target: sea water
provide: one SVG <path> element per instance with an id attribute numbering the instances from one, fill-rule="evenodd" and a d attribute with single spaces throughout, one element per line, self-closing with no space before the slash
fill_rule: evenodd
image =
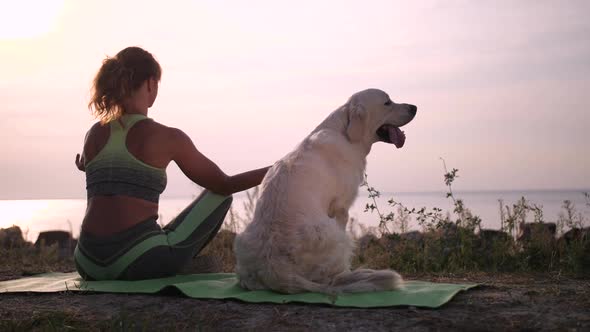
<path id="1" fill-rule="evenodd" d="M 563 210 L 562 205 L 565 200 L 572 201 L 577 211 L 585 217 L 586 226 L 590 226 L 590 203 L 583 194 L 584 190 L 522 191 L 482 191 L 460 192 L 454 193 L 456 198 L 462 199 L 465 205 L 474 214 L 482 218 L 482 228 L 500 229 L 500 215 L 499 200 L 510 207 L 523 197 L 531 204 L 535 204 L 543 209 L 545 222 L 556 222 Z M 29 241 L 35 241 L 40 232 L 50 230 L 63 230 L 70 231 L 74 237 L 78 236 L 82 219 L 86 208 L 86 199 L 47 199 L 43 200 L 0 200 L 0 229 L 16 225 L 20 227 Z M 414 208 L 418 209 L 425 207 L 429 210 L 434 207 L 440 208 L 444 211 L 453 212 L 453 201 L 446 197 L 446 192 L 416 192 L 414 193 L 381 193 L 380 197 L 376 198 L 376 204 L 382 214 L 392 212 L 397 213 L 397 209 L 389 206 L 388 201 L 392 199 L 410 209 Z M 364 212 L 367 204 L 375 204 L 362 187 L 360 192 L 348 215 L 365 228 L 378 226 L 379 218 L 376 212 Z M 172 198 L 162 197 L 160 201 L 160 224 L 166 224 L 194 199 L 193 197 L 180 197 Z M 246 195 L 238 194 L 234 196 L 232 208 L 235 215 L 245 222 L 248 216 L 245 205 L 248 201 Z M 416 221 L 410 221 L 409 229 L 421 229 Z M 530 218 L 532 222 L 532 213 Z"/>

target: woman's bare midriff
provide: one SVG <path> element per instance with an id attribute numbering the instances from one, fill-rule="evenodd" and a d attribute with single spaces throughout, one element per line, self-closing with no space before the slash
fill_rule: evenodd
<path id="1" fill-rule="evenodd" d="M 144 221 L 151 217 L 158 215 L 158 204 L 144 200 L 126 196 L 116 195 L 114 196 L 96 196 L 91 198 L 88 202 L 86 214 L 82 224 L 82 230 L 86 233 L 98 236 L 108 236 L 123 231 L 132 227 L 139 223 Z"/>

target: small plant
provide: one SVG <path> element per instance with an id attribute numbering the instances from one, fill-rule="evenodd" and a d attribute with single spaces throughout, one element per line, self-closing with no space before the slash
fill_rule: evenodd
<path id="1" fill-rule="evenodd" d="M 398 207 L 398 219 L 401 233 L 405 233 L 409 231 L 408 230 L 411 214 L 405 209 L 401 205 L 399 206 Z"/>
<path id="2" fill-rule="evenodd" d="M 481 219 L 478 215 L 473 215 L 471 211 L 464 206 L 463 200 L 455 198 L 452 188 L 452 184 L 458 176 L 457 174 L 458 170 L 454 168 L 449 172 L 447 168 L 445 160 L 441 158 L 445 172 L 444 176 L 445 180 L 445 184 L 448 186 L 447 198 L 451 198 L 454 204 L 454 213 L 459 217 L 455 222 L 457 226 L 461 226 L 473 231 L 477 229 L 477 230 L 481 230 Z"/>
<path id="3" fill-rule="evenodd" d="M 389 223 L 394 221 L 395 216 L 393 212 L 391 212 L 386 215 L 381 212 L 378 206 L 376 199 L 380 197 L 380 192 L 373 187 L 370 186 L 367 181 L 367 175 L 365 172 L 364 176 L 364 180 L 361 186 L 366 186 L 369 194 L 368 196 L 372 201 L 372 203 L 368 203 L 366 204 L 364 212 L 370 211 L 371 212 L 376 212 L 379 218 L 379 222 L 378 229 L 382 234 L 391 233 L 388 224 Z"/>
<path id="4" fill-rule="evenodd" d="M 557 224 L 558 229 L 561 234 L 565 233 L 565 229 L 572 229 L 576 228 L 580 229 L 584 227 L 585 219 L 582 213 L 577 211 L 573 202 L 569 200 L 564 200 L 562 206 L 562 212 L 559 213 Z"/>
<path id="5" fill-rule="evenodd" d="M 585 227 L 586 217 L 580 212 L 578 212 L 573 202 L 565 200 L 562 206 L 562 210 L 559 214 L 557 226 L 561 234 L 561 238 L 558 244 L 558 248 L 560 256 L 561 264 L 565 269 L 572 271 L 578 275 L 590 275 L 590 230 Z M 590 204 L 588 193 L 583 193 L 586 200 L 586 205 Z"/>
<path id="6" fill-rule="evenodd" d="M 411 215 L 415 217 L 421 227 L 425 230 L 432 230 L 444 228 L 451 224 L 473 231 L 481 229 L 481 218 L 475 215 L 464 205 L 463 200 L 456 198 L 453 192 L 452 184 L 458 176 L 458 169 L 453 168 L 450 172 L 447 169 L 445 161 L 441 158 L 445 172 L 444 175 L 444 181 L 448 189 L 446 197 L 452 199 L 454 206 L 454 212 L 458 218 L 453 222 L 450 215 L 443 216 L 441 208 L 433 207 L 428 211 L 426 207 L 409 209 L 401 203 L 396 201 L 392 198 L 387 201 L 391 208 L 397 208 L 398 213 L 397 217 L 393 212 L 385 213 L 379 209 L 376 198 L 380 197 L 380 192 L 368 184 L 367 175 L 366 173 L 362 186 L 366 187 L 372 202 L 366 204 L 364 212 L 377 212 L 379 219 L 379 229 L 382 234 L 390 234 L 397 224 L 402 233 L 407 231 Z M 395 224 L 391 228 L 387 225 L 391 223 Z"/>
<path id="7" fill-rule="evenodd" d="M 369 185 L 366 174 L 363 185 L 367 187 L 372 202 L 366 204 L 365 212 L 376 212 L 379 217 L 379 228 L 384 245 L 387 249 L 395 251 L 395 255 L 391 255 L 391 266 L 403 271 L 466 271 L 477 267 L 476 258 L 477 253 L 472 249 L 476 246 L 477 238 L 475 231 L 480 229 L 481 219 L 466 208 L 462 200 L 456 198 L 453 192 L 452 184 L 458 176 L 458 169 L 447 170 L 445 161 L 441 158 L 445 172 L 444 177 L 444 182 L 448 189 L 447 198 L 453 200 L 455 220 L 453 220 L 450 213 L 443 215 L 442 209 L 434 207 L 429 210 L 425 207 L 409 209 L 392 198 L 388 200 L 389 207 L 397 209 L 397 215 L 393 212 L 383 212 L 379 209 L 376 198 L 380 197 L 379 191 Z M 417 245 L 411 235 L 413 232 L 407 232 L 411 216 L 415 218 L 425 233 L 419 239 Z M 391 231 L 395 229 L 401 230 L 401 236 Z"/>
<path id="8" fill-rule="evenodd" d="M 567 228 L 573 230 L 563 242 L 569 244 L 558 246 L 554 235 L 555 224 L 545 222 L 542 206 L 527 201 L 523 196 L 511 206 L 498 199 L 500 212 L 501 230 L 481 229 L 481 219 L 470 211 L 461 199 L 456 197 L 452 185 L 458 177 L 458 170 L 454 168 L 449 171 L 443 159 L 444 182 L 448 189 L 446 197 L 452 200 L 454 208 L 452 212 L 443 213 L 439 208 L 431 208 L 409 209 L 392 198 L 388 202 L 389 208 L 396 209 L 396 213 L 385 211 L 379 208 L 376 198 L 380 197 L 379 191 L 369 185 L 365 174 L 365 183 L 371 202 L 366 204 L 365 212 L 376 212 L 379 218 L 379 237 L 372 235 L 366 240 L 354 261 L 369 267 L 380 268 L 390 267 L 403 272 L 462 272 L 478 270 L 495 271 L 560 271 L 586 275 L 590 274 L 590 232 L 583 228 L 586 219 L 582 213 L 577 212 L 571 201 L 564 201 L 558 222 L 562 229 Z M 408 225 L 414 217 L 424 232 L 408 232 Z M 590 194 L 584 193 L 586 206 L 590 206 Z M 392 231 L 399 230 L 401 235 Z"/>
<path id="9" fill-rule="evenodd" d="M 503 205 L 503 200 L 499 200 L 500 206 L 501 226 L 501 230 L 506 232 L 516 238 L 520 229 L 520 227 L 526 223 L 529 212 L 533 212 L 533 221 L 537 223 L 543 223 L 544 219 L 542 205 L 532 204 L 523 197 L 522 198 L 512 205 L 512 209 L 509 205 Z"/>

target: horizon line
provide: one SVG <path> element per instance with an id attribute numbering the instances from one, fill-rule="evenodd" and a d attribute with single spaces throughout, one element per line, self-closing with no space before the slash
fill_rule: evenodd
<path id="1" fill-rule="evenodd" d="M 546 192 L 578 192 L 581 194 L 590 193 L 590 188 L 535 188 L 533 189 L 475 189 L 453 190 L 453 194 L 470 193 L 516 193 L 521 192 L 525 193 Z M 4 198 L 0 197 L 0 201 L 11 201 L 34 200 L 82 200 L 87 198 L 84 196 L 69 196 L 56 197 L 46 197 L 42 198 L 38 197 L 28 198 Z M 448 193 L 448 190 L 421 190 L 419 191 L 379 191 L 380 194 L 396 195 L 400 195 L 412 194 L 416 195 L 421 194 L 441 194 Z M 160 199 L 179 199 L 196 198 L 197 192 L 193 195 L 162 195 Z M 245 195 L 246 191 L 244 191 L 233 194 L 239 196 Z M 367 191 L 360 189 L 357 198 Z"/>

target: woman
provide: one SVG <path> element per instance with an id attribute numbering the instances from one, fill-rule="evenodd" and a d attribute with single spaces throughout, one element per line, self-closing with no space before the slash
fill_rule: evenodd
<path id="1" fill-rule="evenodd" d="M 267 171 L 267 167 L 231 176 L 226 175 L 217 165 L 197 150 L 190 138 L 181 130 L 163 125 L 147 117 L 148 111 L 157 97 L 161 71 L 160 65 L 149 52 L 137 47 L 129 47 L 119 52 L 115 57 L 106 59 L 94 79 L 93 94 L 89 106 L 100 121 L 91 127 L 86 136 L 82 155 L 77 154 L 75 162 L 79 169 L 86 172 L 87 207 L 74 257 L 78 272 L 85 280 L 133 280 L 173 276 L 216 235 L 232 202 L 231 194 L 259 185 Z M 171 161 L 175 162 L 188 178 L 207 189 L 179 215 L 162 229 L 157 222 L 159 196 L 166 187 L 166 168 Z"/>

